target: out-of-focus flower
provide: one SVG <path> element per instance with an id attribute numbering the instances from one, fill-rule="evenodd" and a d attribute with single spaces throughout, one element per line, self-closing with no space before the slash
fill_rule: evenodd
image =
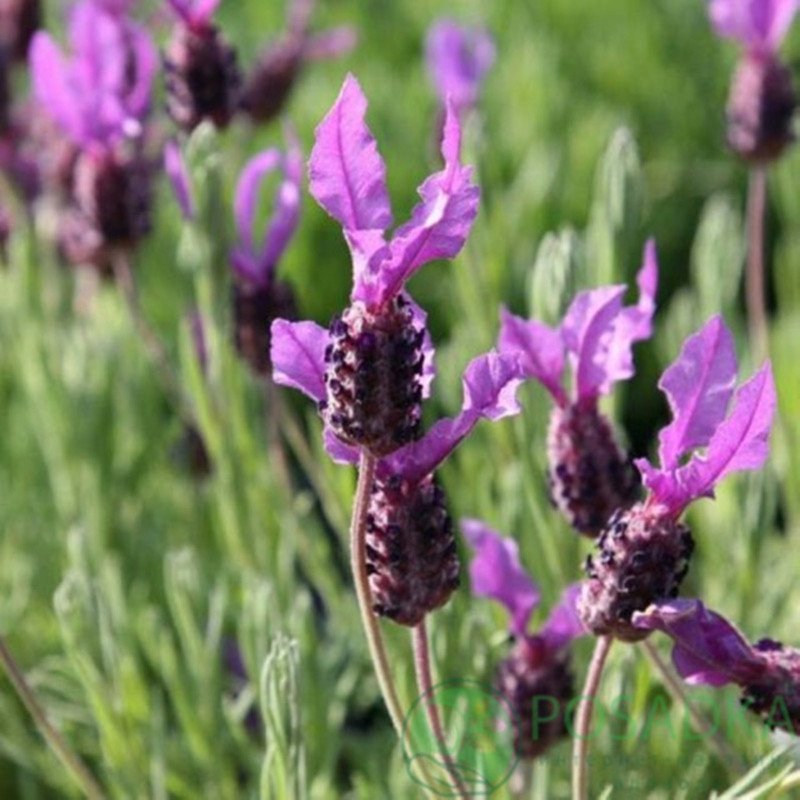
<path id="1" fill-rule="evenodd" d="M 299 220 L 301 195 L 302 155 L 296 137 L 289 131 L 286 151 L 270 149 L 253 158 L 245 167 L 237 184 L 234 208 L 238 243 L 230 255 L 235 278 L 233 293 L 235 340 L 237 350 L 257 375 L 266 376 L 270 370 L 270 333 L 273 320 L 295 317 L 294 296 L 290 286 L 276 278 L 275 271 L 278 262 L 294 234 Z M 276 171 L 280 176 L 273 203 L 273 212 L 263 236 L 257 237 L 254 230 L 262 187 L 266 179 Z"/>
<path id="2" fill-rule="evenodd" d="M 677 599 L 653 604 L 646 611 L 634 614 L 633 623 L 645 631 L 661 630 L 675 641 L 672 657 L 676 670 L 689 684 L 719 687 L 733 682 L 743 689 L 742 704 L 765 721 L 772 728 L 781 728 L 795 735 L 800 735 L 800 651 L 771 639 L 762 639 L 751 645 L 738 630 L 720 615 L 708 609 L 698 599 Z"/>
<path id="3" fill-rule="evenodd" d="M 310 34 L 310 22 L 315 3 L 311 0 L 290 0 L 287 30 L 261 53 L 246 79 L 242 102 L 242 107 L 255 122 L 264 123 L 273 119 L 280 113 L 305 66 L 312 61 L 332 59 L 345 55 L 354 48 L 357 38 L 355 30 L 348 26 L 342 26 L 317 34 Z"/>
<path id="4" fill-rule="evenodd" d="M 455 257 L 463 246 L 477 212 L 479 189 L 471 182 L 471 168 L 459 164 L 460 128 L 455 112 L 449 112 L 443 141 L 444 169 L 428 177 L 419 190 L 423 200 L 388 242 L 383 232 L 393 223 L 386 183 L 385 166 L 364 118 L 367 102 L 356 79 L 349 75 L 333 108 L 318 127 L 309 166 L 311 192 L 323 208 L 341 224 L 353 258 L 354 283 L 349 307 L 325 330 L 311 323 L 274 324 L 273 353 L 283 363 L 282 351 L 293 351 L 302 340 L 315 339 L 310 352 L 323 358 L 324 366 L 318 402 L 327 428 L 343 443 L 363 447 L 375 456 L 384 456 L 418 436 L 421 399 L 427 394 L 425 316 L 404 291 L 405 282 L 423 265 L 434 260 Z M 293 375 L 307 360 L 275 374 L 276 380 L 299 387 L 304 382 Z"/>
<path id="5" fill-rule="evenodd" d="M 598 555 L 587 558 L 587 576 L 579 605 L 584 622 L 596 635 L 611 635 L 630 642 L 644 638 L 648 632 L 631 624 L 631 615 L 662 599 L 675 598 L 688 569 L 693 543 L 689 529 L 676 521 L 688 505 L 701 497 L 712 497 L 716 484 L 731 472 L 760 469 L 769 454 L 768 440 L 776 405 L 776 394 L 769 362 L 736 391 L 730 414 L 728 408 L 735 389 L 737 364 L 732 336 L 720 317 L 715 316 L 697 333 L 687 339 L 677 360 L 664 372 L 658 385 L 668 398 L 674 420 L 660 432 L 660 469 L 645 459 L 635 460 L 649 494 L 645 501 L 614 515 L 598 541 Z M 704 448 L 702 456 L 694 451 Z"/>
<path id="6" fill-rule="evenodd" d="M 637 277 L 640 295 L 637 305 L 625 307 L 622 302 L 627 287 L 622 285 L 609 286 L 579 293 L 570 305 L 560 326 L 556 330 L 535 320 L 524 320 L 503 309 L 499 351 L 521 353 L 527 376 L 535 379 L 545 387 L 555 401 L 548 432 L 548 482 L 551 500 L 577 531 L 595 537 L 615 510 L 628 506 L 636 500 L 639 484 L 628 458 L 615 440 L 610 423 L 598 408 L 598 398 L 609 393 L 616 382 L 628 379 L 634 374 L 632 344 L 651 336 L 658 276 L 658 267 L 654 242 L 650 241 L 645 248 L 644 263 Z M 568 361 L 573 375 L 572 392 L 564 389 L 564 373 Z"/>
<path id="7" fill-rule="evenodd" d="M 797 0 L 710 0 L 709 13 L 713 26 L 719 35 L 737 40 L 742 46 L 744 51 L 732 83 L 728 104 L 728 143 L 732 150 L 745 160 L 755 162 L 769 162 L 778 157 L 792 140 L 791 121 L 797 102 L 791 72 L 778 58 L 777 52 L 800 6 Z"/>
<path id="8" fill-rule="evenodd" d="M 5 49 L 11 60 L 24 63 L 27 57 L 30 44 L 34 34 L 41 26 L 41 5 L 40 0 L 0 0 L 0 49 Z"/>
<path id="9" fill-rule="evenodd" d="M 204 120 L 210 120 L 219 128 L 225 128 L 234 116 L 240 101 L 241 77 L 237 64 L 236 51 L 224 38 L 211 18 L 222 0 L 167 0 L 179 19 L 165 55 L 165 62 L 168 110 L 175 123 L 189 133 Z"/>
<path id="10" fill-rule="evenodd" d="M 183 217 L 188 221 L 194 220 L 196 213 L 196 204 L 190 175 L 179 144 L 173 140 L 169 140 L 165 146 L 164 151 L 164 168 L 177 203 Z"/>
<path id="11" fill-rule="evenodd" d="M 444 109 L 449 98 L 458 113 L 462 115 L 477 105 L 482 82 L 495 60 L 496 55 L 494 42 L 490 34 L 484 28 L 464 26 L 450 19 L 441 19 L 433 24 L 428 33 L 426 43 L 426 60 L 430 76 Z"/>
<path id="12" fill-rule="evenodd" d="M 578 584 L 570 585 L 540 630 L 534 634 L 527 631 L 531 615 L 541 601 L 537 586 L 521 566 L 516 541 L 503 537 L 479 520 L 462 519 L 461 527 L 465 537 L 476 553 L 469 568 L 474 595 L 492 598 L 506 607 L 510 615 L 509 630 L 516 640 L 509 656 L 500 663 L 495 675 L 495 687 L 507 700 L 514 713 L 514 744 L 517 755 L 524 758 L 536 758 L 567 734 L 566 709 L 574 698 L 574 681 L 570 666 L 569 646 L 574 639 L 586 633 L 576 610 L 576 603 L 580 588 Z M 533 704 L 544 701 L 550 704 L 554 715 L 539 719 Z"/>

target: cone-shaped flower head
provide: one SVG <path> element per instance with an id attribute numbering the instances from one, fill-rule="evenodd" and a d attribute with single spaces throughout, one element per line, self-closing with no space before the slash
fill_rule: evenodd
<path id="1" fill-rule="evenodd" d="M 651 336 L 658 276 L 655 244 L 651 241 L 646 244 L 643 265 L 637 277 L 639 300 L 635 306 L 623 306 L 624 284 L 580 292 L 570 305 L 560 326 L 554 329 L 535 320 L 524 320 L 503 309 L 499 348 L 501 352 L 521 352 L 528 377 L 536 379 L 548 390 L 555 402 L 548 433 L 548 483 L 552 501 L 577 531 L 595 537 L 616 509 L 629 506 L 636 498 L 640 484 L 627 456 L 616 442 L 610 423 L 598 409 L 598 399 L 610 392 L 616 382 L 629 379 L 634 373 L 632 345 Z M 571 391 L 564 386 L 567 362 L 573 374 Z"/>
<path id="2" fill-rule="evenodd" d="M 210 120 L 219 128 L 226 127 L 238 108 L 241 90 L 241 77 L 237 64 L 236 51 L 224 38 L 213 22 L 213 16 L 221 0 L 168 0 L 179 21 L 167 49 L 164 60 L 166 73 L 167 105 L 170 115 L 176 124 L 189 133 L 204 120 Z"/>
<path id="3" fill-rule="evenodd" d="M 659 434 L 660 467 L 655 467 L 646 459 L 635 460 L 649 494 L 645 501 L 614 515 L 598 541 L 598 555 L 587 558 L 587 575 L 579 605 L 584 622 L 597 635 L 611 634 L 628 642 L 644 638 L 648 632 L 631 624 L 632 615 L 659 600 L 674 598 L 686 573 L 694 544 L 689 529 L 676 521 L 688 505 L 701 497 L 713 497 L 715 485 L 731 472 L 760 469 L 769 454 L 768 440 L 776 405 L 775 389 L 769 362 L 735 392 L 737 365 L 732 335 L 720 317 L 715 316 L 698 332 L 687 339 L 677 360 L 662 375 L 659 386 L 668 398 L 673 419 Z"/>
<path id="4" fill-rule="evenodd" d="M 797 104 L 797 100 L 790 71 L 778 58 L 777 51 L 789 28 L 800 5 L 797 0 L 710 0 L 709 11 L 712 24 L 719 35 L 737 40 L 743 46 L 743 54 L 733 79 L 728 104 L 728 143 L 731 149 L 744 159 L 753 162 L 768 162 L 778 157 L 792 140 L 791 119 Z"/>
<path id="5" fill-rule="evenodd" d="M 743 688 L 742 704 L 763 719 L 772 728 L 779 727 L 795 735 L 800 735 L 800 650 L 766 638 L 751 645 L 734 626 L 718 614 L 706 608 L 699 599 L 676 599 L 657 603 L 633 616 L 634 624 L 646 631 L 659 630 L 670 636 L 676 642 L 671 656 L 677 672 L 688 684 L 718 687 L 733 683 Z"/>
<path id="6" fill-rule="evenodd" d="M 460 116 L 477 105 L 483 79 L 494 63 L 496 54 L 493 39 L 485 29 L 467 27 L 449 19 L 440 19 L 430 27 L 426 42 L 426 58 L 429 75 L 444 109 L 449 98 Z"/>
<path id="7" fill-rule="evenodd" d="M 399 227 L 388 242 L 383 232 L 393 223 L 383 163 L 365 120 L 366 100 L 355 78 L 348 76 L 333 108 L 318 127 L 309 165 L 311 194 L 341 224 L 353 257 L 354 280 L 350 306 L 330 324 L 322 351 L 326 362 L 320 407 L 327 426 L 344 443 L 363 447 L 376 456 L 384 456 L 419 436 L 420 404 L 430 382 L 431 352 L 425 327 L 425 315 L 404 293 L 405 282 L 426 262 L 456 256 L 463 246 L 477 212 L 479 191 L 470 179 L 472 169 L 459 165 L 460 126 L 451 109 L 443 139 L 444 170 L 430 176 L 419 189 L 423 200 L 413 210 L 410 221 Z M 281 327 L 278 331 L 279 350 L 296 346 L 286 335 L 293 329 Z M 299 342 L 310 329 L 297 328 L 293 334 Z M 277 381 L 287 380 L 280 369 L 275 373 Z"/>
<path id="8" fill-rule="evenodd" d="M 275 278 L 276 265 L 293 236 L 299 222 L 302 167 L 302 155 L 293 132 L 287 132 L 287 150 L 270 149 L 253 158 L 244 168 L 236 188 L 234 208 L 238 243 L 230 255 L 235 278 L 233 292 L 235 339 L 237 350 L 257 375 L 268 376 L 270 368 L 270 330 L 272 322 L 278 318 L 291 319 L 295 317 L 295 302 L 291 286 Z M 267 178 L 276 171 L 280 176 L 274 198 L 272 215 L 262 236 L 257 237 L 254 230 L 259 204 L 259 196 Z"/>
<path id="9" fill-rule="evenodd" d="M 510 654 L 498 667 L 495 677 L 495 687 L 507 700 L 514 713 L 514 745 L 518 756 L 535 759 L 568 733 L 565 711 L 574 697 L 574 680 L 570 669 L 569 646 L 572 641 L 586 632 L 576 610 L 576 603 L 580 588 L 577 583 L 568 588 L 542 628 L 536 633 L 528 633 L 529 619 L 541 600 L 538 588 L 520 564 L 517 543 L 512 539 L 503 537 L 479 520 L 462 520 L 461 526 L 465 537 L 476 553 L 469 568 L 473 594 L 496 600 L 509 610 L 509 630 L 516 640 Z M 549 703 L 547 719 L 540 719 L 533 703 Z"/>
<path id="10" fill-rule="evenodd" d="M 242 100 L 242 107 L 255 122 L 266 123 L 279 115 L 306 65 L 313 61 L 332 59 L 345 55 L 354 48 L 357 38 L 355 30 L 348 26 L 342 26 L 316 34 L 310 34 L 311 18 L 315 4 L 313 0 L 290 0 L 288 7 L 288 22 L 286 31 L 275 41 L 269 44 L 260 55 L 246 79 Z"/>

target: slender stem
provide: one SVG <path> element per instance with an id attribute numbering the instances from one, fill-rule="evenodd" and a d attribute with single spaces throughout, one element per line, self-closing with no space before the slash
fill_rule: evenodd
<path id="1" fill-rule="evenodd" d="M 69 746 L 54 726 L 50 723 L 44 710 L 35 696 L 22 671 L 16 662 L 4 640 L 0 637 L 0 660 L 14 689 L 30 714 L 41 734 L 53 752 L 63 764 L 89 800 L 103 800 L 104 794 L 89 770 L 80 758 Z"/>
<path id="2" fill-rule="evenodd" d="M 354 502 L 350 535 L 352 572 L 363 626 L 382 695 L 392 722 L 399 737 L 403 739 L 403 712 L 394 682 L 378 620 L 372 610 L 371 594 L 368 579 L 366 555 L 366 525 L 370 494 L 375 475 L 376 458 L 362 449 L 359 465 L 358 482 Z"/>
<path id="3" fill-rule="evenodd" d="M 598 638 L 587 674 L 577 713 L 576 725 L 573 748 L 573 790 L 572 794 L 573 800 L 588 800 L 588 768 L 587 761 L 590 727 L 595 699 L 605 663 L 614 639 L 608 635 Z"/>
<path id="4" fill-rule="evenodd" d="M 424 618 L 417 626 L 412 629 L 412 640 L 415 670 L 420 697 L 424 699 L 424 703 L 427 719 L 446 769 L 456 791 L 456 796 L 465 800 L 471 796 L 469 791 L 464 784 L 449 752 L 443 726 L 438 707 L 435 701 L 431 664 L 426 624 Z"/>
<path id="5" fill-rule="evenodd" d="M 768 355 L 768 324 L 766 307 L 764 261 L 764 232 L 766 201 L 766 169 L 762 166 L 755 166 L 750 170 L 747 209 L 747 225 L 748 247 L 746 274 L 746 302 L 751 350 L 756 361 L 760 361 Z"/>
<path id="6" fill-rule="evenodd" d="M 183 393 L 180 381 L 173 368 L 167 348 L 159 335 L 147 319 L 142 310 L 128 255 L 120 252 L 114 255 L 112 262 L 115 279 L 122 293 L 135 326 L 150 357 L 160 374 L 164 387 L 184 421 L 191 422 L 191 416 L 186 412 Z"/>
<path id="7" fill-rule="evenodd" d="M 725 765 L 731 773 L 742 774 L 747 770 L 746 766 L 736 752 L 732 749 L 728 743 L 700 712 L 690 700 L 682 684 L 674 675 L 668 665 L 664 662 L 655 646 L 650 641 L 646 640 L 640 644 L 661 676 L 668 691 L 675 701 L 683 705 L 691 718 L 695 728 L 702 735 L 716 755 Z"/>
<path id="8" fill-rule="evenodd" d="M 292 489 L 291 475 L 285 452 L 281 431 L 285 414 L 280 392 L 269 377 L 263 381 L 263 390 L 265 423 L 268 451 L 277 476 L 284 490 L 291 493 Z"/>

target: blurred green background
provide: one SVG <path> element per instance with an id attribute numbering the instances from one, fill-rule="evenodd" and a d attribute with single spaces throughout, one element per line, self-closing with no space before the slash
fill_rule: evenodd
<path id="1" fill-rule="evenodd" d="M 213 460 L 214 474 L 200 481 L 189 473 L 184 429 L 115 286 L 101 286 L 87 311 L 74 309 L 77 277 L 56 262 L 44 212 L 34 228 L 17 227 L 0 282 L 0 627 L 52 717 L 114 798 L 418 798 L 377 692 L 347 571 L 346 531 L 355 476 L 323 455 L 314 408 L 294 393 L 259 386 L 231 350 L 227 252 L 231 242 L 233 184 L 244 160 L 282 137 L 279 124 L 260 131 L 239 122 L 219 137 L 201 131 L 188 147 L 205 210 L 201 224 L 184 229 L 165 182 L 159 183 L 154 232 L 135 258 L 142 308 L 165 341 Z M 427 419 L 457 410 L 463 366 L 495 341 L 500 303 L 554 323 L 576 289 L 633 278 L 646 237 L 656 236 L 662 266 L 656 336 L 637 348 L 637 377 L 616 391 L 610 409 L 637 456 L 649 452 L 667 408 L 655 382 L 685 336 L 720 311 L 737 334 L 743 376 L 752 372 L 740 297 L 746 170 L 723 149 L 724 105 L 736 48 L 713 37 L 702 0 L 541 0 L 537 3 L 415 0 L 323 0 L 315 16 L 314 29 L 349 23 L 358 29 L 359 45 L 348 58 L 309 66 L 286 109 L 306 152 L 348 69 L 356 74 L 370 100 L 369 120 L 387 164 L 395 217 L 403 221 L 415 201 L 415 188 L 437 165 L 434 133 L 438 106 L 422 60 L 425 31 L 441 15 L 487 26 L 497 41 L 497 58 L 467 132 L 465 159 L 475 164 L 483 195 L 480 214 L 467 248 L 454 263 L 426 266 L 410 289 L 430 314 L 441 369 Z M 688 517 L 699 547 L 684 589 L 735 620 L 752 639 L 766 635 L 800 645 L 797 539 L 800 534 L 800 377 L 795 354 L 800 328 L 800 152 L 791 151 L 770 175 L 768 232 L 773 356 L 782 406 L 772 459 L 763 473 L 726 480 L 716 501 L 697 503 Z M 549 401 L 538 387 L 526 386 L 523 417 L 482 428 L 442 470 L 453 517 L 478 516 L 519 541 L 524 562 L 542 586 L 544 616 L 589 551 L 550 508 L 545 497 L 543 444 Z M 637 647 L 616 648 L 601 693 L 609 702 L 623 694 L 642 715 L 656 701 L 669 708 L 664 734 L 593 738 L 592 796 L 613 785 L 612 798 L 705 798 L 736 779 L 696 737 Z M 326 323 L 345 304 L 350 283 L 349 258 L 338 226 L 306 196 L 301 226 L 279 269 L 296 289 L 302 316 Z M 439 677 L 487 680 L 508 649 L 504 615 L 484 601 L 471 601 L 468 581 L 431 623 Z M 75 789 L 40 739 L 6 680 L 0 677 L 0 798 L 75 797 Z M 246 66 L 283 25 L 284 7 L 255 0 L 224 0 L 218 20 Z M 533 768 L 532 798 L 567 798 L 570 744 L 566 741 Z M 730 733 L 732 745 L 754 765 L 777 744 L 756 724 Z M 387 624 L 386 631 L 404 697 L 413 701 L 408 636 Z M 198 306 L 209 322 L 210 364 L 205 377 L 197 365 L 186 318 Z M 235 681 L 223 660 L 238 642 L 248 679 Z M 575 672 L 581 682 L 592 643 L 576 647 Z M 699 704 L 709 709 L 721 695 L 692 689 Z M 794 796 L 779 783 L 761 794 L 725 796 Z M 792 35 L 785 51 L 790 62 L 800 43 Z M 49 4 L 49 20 L 56 28 L 60 3 Z M 779 759 L 758 780 L 781 769 Z"/>

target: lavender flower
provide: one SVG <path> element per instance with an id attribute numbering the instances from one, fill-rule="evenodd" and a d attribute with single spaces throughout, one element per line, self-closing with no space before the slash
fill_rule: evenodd
<path id="1" fill-rule="evenodd" d="M 294 296 L 289 285 L 276 279 L 275 270 L 277 263 L 292 237 L 299 221 L 302 156 L 294 134 L 288 135 L 289 144 L 285 153 L 273 148 L 262 153 L 248 162 L 239 179 L 235 195 L 235 214 L 237 233 L 237 245 L 230 255 L 235 278 L 233 296 L 235 339 L 237 350 L 257 375 L 268 376 L 270 365 L 270 327 L 274 319 L 295 316 Z M 259 203 L 258 196 L 265 179 L 276 170 L 281 172 L 281 179 L 275 194 L 273 215 L 261 241 L 255 242 L 254 225 Z"/>
<path id="2" fill-rule="evenodd" d="M 792 140 L 791 119 L 797 104 L 797 100 L 790 71 L 778 58 L 777 51 L 790 26 L 799 7 L 797 0 L 711 0 L 709 10 L 712 24 L 719 35 L 737 40 L 743 47 L 744 51 L 732 83 L 728 104 L 728 145 L 742 158 L 751 162 L 768 162 L 778 157 Z"/>
<path id="3" fill-rule="evenodd" d="M 143 125 L 150 106 L 152 80 L 157 66 L 156 52 L 148 34 L 141 28 L 120 15 L 108 12 L 95 3 L 87 0 L 73 7 L 69 20 L 69 37 L 73 53 L 66 58 L 51 37 L 42 31 L 36 34 L 31 45 L 30 60 L 34 89 L 38 100 L 71 144 L 74 154 L 64 181 L 69 193 L 69 205 L 61 220 L 62 245 L 71 261 L 92 263 L 100 269 L 106 269 L 111 249 L 132 247 L 149 230 L 150 176 L 142 155 Z"/>
<path id="4" fill-rule="evenodd" d="M 499 348 L 500 352 L 521 352 L 527 376 L 538 380 L 550 393 L 555 403 L 551 416 L 548 435 L 548 484 L 552 501 L 576 530 L 590 536 L 596 536 L 616 509 L 629 506 L 636 498 L 639 484 L 628 458 L 616 442 L 610 424 L 598 407 L 598 398 L 609 393 L 615 383 L 633 376 L 632 345 L 651 336 L 658 273 L 655 245 L 651 240 L 645 248 L 644 263 L 637 277 L 641 297 L 635 306 L 623 307 L 624 285 L 603 287 L 578 294 L 570 305 L 560 326 L 555 330 L 535 320 L 526 321 L 503 309 Z M 563 388 L 566 355 L 574 376 L 572 392 Z"/>
<path id="5" fill-rule="evenodd" d="M 5 50 L 8 56 L 12 61 L 25 62 L 31 41 L 35 33 L 41 26 L 41 5 L 40 0 L 0 0 L 0 49 Z"/>
<path id="6" fill-rule="evenodd" d="M 633 616 L 634 625 L 646 631 L 661 630 L 675 641 L 672 657 L 676 670 L 689 684 L 719 687 L 733 682 L 742 688 L 742 704 L 763 719 L 772 728 L 778 727 L 800 736 L 800 650 L 770 639 L 762 639 L 751 645 L 736 628 L 721 616 L 707 609 L 699 599 L 677 599 L 659 602 Z"/>
<path id="7" fill-rule="evenodd" d="M 426 43 L 426 59 L 430 77 L 440 99 L 442 108 L 446 107 L 449 98 L 460 117 L 475 107 L 477 103 L 482 81 L 494 62 L 496 53 L 493 39 L 485 29 L 463 26 L 450 19 L 441 19 L 432 25 L 428 33 Z"/>
<path id="8" fill-rule="evenodd" d="M 540 600 L 539 589 L 520 565 L 517 544 L 513 539 L 504 538 L 480 521 L 466 519 L 461 522 L 462 532 L 476 553 L 469 569 L 474 595 L 492 598 L 506 607 L 510 614 L 509 630 L 516 640 L 508 657 L 501 662 L 495 674 L 495 688 L 506 698 L 514 713 L 514 744 L 517 755 L 526 758 L 538 757 L 568 733 L 565 710 L 574 697 L 574 681 L 570 666 L 569 644 L 576 638 L 586 633 L 576 611 L 576 602 L 580 589 L 578 584 L 571 585 L 563 594 L 561 601 L 540 630 L 532 634 L 527 632 L 529 621 Z M 538 708 L 542 701 L 555 706 L 556 715 L 549 715 L 553 708 Z M 539 711 L 549 714 L 539 719 Z"/>
<path id="9" fill-rule="evenodd" d="M 245 83 L 242 102 L 242 107 L 255 122 L 264 123 L 274 119 L 282 110 L 301 73 L 309 62 L 337 58 L 350 52 L 356 44 L 357 36 L 355 30 L 348 26 L 342 26 L 312 36 L 309 30 L 314 4 L 313 0 L 292 0 L 289 4 L 289 18 L 286 32 L 273 42 L 260 54 Z"/>
<path id="10" fill-rule="evenodd" d="M 166 80 L 168 110 L 175 123 L 185 131 L 192 131 L 204 120 L 210 120 L 219 128 L 226 128 L 236 111 L 240 100 L 241 79 L 234 48 L 226 41 L 211 20 L 221 0 L 167 0 L 179 19 L 167 49 L 164 60 Z"/>
<path id="11" fill-rule="evenodd" d="M 769 362 L 736 391 L 730 414 L 727 409 L 734 394 L 737 366 L 732 336 L 720 317 L 715 316 L 697 333 L 687 339 L 677 360 L 662 375 L 659 386 L 668 398 L 674 420 L 660 432 L 659 469 L 645 459 L 635 460 L 649 494 L 644 502 L 615 514 L 599 539 L 597 556 L 587 558 L 587 579 L 578 605 L 584 622 L 597 636 L 610 634 L 628 642 L 644 638 L 648 632 L 630 622 L 633 614 L 660 600 L 674 598 L 688 569 L 693 543 L 689 529 L 676 521 L 688 505 L 701 497 L 713 497 L 715 485 L 730 472 L 759 469 L 768 457 L 768 440 L 776 404 L 775 389 Z M 694 451 L 705 448 L 702 455 Z"/>
<path id="12" fill-rule="evenodd" d="M 429 388 L 430 348 L 425 328 L 425 315 L 404 292 L 405 282 L 423 265 L 436 259 L 453 258 L 461 250 L 477 212 L 479 191 L 471 181 L 471 168 L 459 165 L 460 127 L 451 107 L 443 139 L 444 170 L 430 176 L 419 189 L 423 201 L 416 206 L 409 221 L 397 229 L 388 243 L 383 232 L 393 223 L 385 176 L 385 166 L 364 118 L 367 102 L 356 79 L 349 75 L 333 108 L 318 127 L 309 165 L 311 192 L 323 208 L 341 224 L 353 258 L 354 283 L 349 307 L 333 321 L 328 332 L 311 323 L 273 323 L 273 364 L 286 364 L 285 353 L 306 352 L 307 358 L 274 371 L 276 381 L 308 390 L 318 401 L 327 428 L 343 443 L 363 447 L 375 456 L 385 456 L 419 435 L 420 403 Z M 309 361 L 314 366 L 313 381 L 298 374 Z M 317 381 L 318 357 L 325 359 L 324 376 Z"/>

